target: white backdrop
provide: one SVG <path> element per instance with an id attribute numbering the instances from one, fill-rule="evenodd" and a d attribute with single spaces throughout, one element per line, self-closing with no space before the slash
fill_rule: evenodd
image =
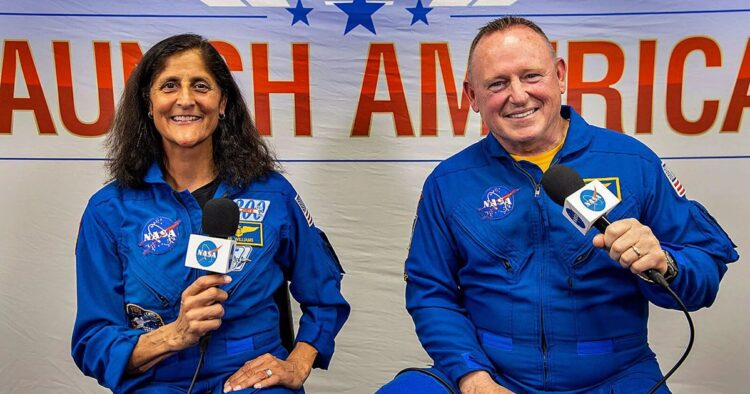
<path id="1" fill-rule="evenodd" d="M 304 0 L 300 7 L 313 9 L 307 14 L 285 9 L 297 6 L 297 0 L 219 0 L 63 2 L 48 0 L 25 2 L 0 0 L 0 181 L 0 251 L 0 393 L 92 393 L 104 391 L 78 371 L 68 354 L 75 311 L 74 242 L 85 201 L 105 182 L 101 133 L 99 94 L 120 96 L 128 62 L 123 54 L 137 45 L 142 52 L 167 35 L 190 31 L 221 42 L 256 118 L 270 117 L 269 140 L 320 227 L 327 232 L 347 272 L 342 292 L 354 309 L 337 340 L 337 350 L 329 372 L 314 371 L 305 388 L 312 393 L 370 393 L 404 367 L 425 365 L 430 361 L 418 343 L 403 303 L 403 262 L 421 183 L 438 161 L 481 138 L 479 116 L 469 113 L 450 93 L 461 89 L 469 43 L 478 28 L 496 16 L 510 13 L 531 16 L 556 41 L 559 55 L 568 60 L 573 90 L 565 97 L 577 106 L 590 123 L 618 128 L 650 145 L 679 176 L 690 197 L 704 203 L 746 255 L 750 241 L 745 226 L 750 216 L 743 203 L 749 191 L 750 123 L 742 105 L 749 106 L 750 56 L 748 29 L 750 10 L 743 1 L 633 1 L 605 2 L 593 1 L 401 0 L 366 3 Z M 742 262 L 731 265 L 714 307 L 693 314 L 698 334 L 692 355 L 669 383 L 677 393 L 743 393 L 750 384 L 750 316 L 744 303 L 750 296 L 750 268 Z M 680 312 L 652 309 L 650 340 L 665 370 L 677 360 L 687 342 L 687 326 Z M 264 86 L 274 92 L 296 89 L 298 94 L 272 93 L 267 111 L 262 105 Z M 268 64 L 270 81 L 297 81 L 286 85 L 264 83 L 262 65 Z M 350 7 L 366 10 L 373 4 L 385 4 L 367 14 L 356 14 Z M 436 68 L 434 48 L 444 57 Z M 69 57 L 71 78 L 65 77 Z"/>

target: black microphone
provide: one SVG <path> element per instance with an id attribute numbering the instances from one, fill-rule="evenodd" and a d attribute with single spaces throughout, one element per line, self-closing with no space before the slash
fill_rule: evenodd
<path id="1" fill-rule="evenodd" d="M 185 262 L 186 267 L 225 274 L 229 271 L 234 253 L 235 241 L 227 239 L 237 232 L 240 214 L 239 207 L 233 201 L 227 198 L 216 198 L 208 201 L 203 208 L 202 230 L 207 236 L 191 233 L 188 245 Z"/>
<path id="2" fill-rule="evenodd" d="M 237 204 L 228 198 L 215 198 L 207 201 L 203 209 L 202 229 L 204 233 L 211 237 L 222 238 L 228 238 L 236 233 L 239 223 L 240 210 Z"/>
<path id="3" fill-rule="evenodd" d="M 575 207 L 565 203 L 567 198 L 583 189 L 586 185 L 578 173 L 570 167 L 558 164 L 551 167 L 544 173 L 542 178 L 541 183 L 546 192 L 553 201 L 559 205 L 565 207 L 564 212 L 571 218 L 575 217 L 572 222 L 578 226 L 581 231 L 585 233 L 581 227 L 586 227 L 575 223 L 575 219 L 581 220 L 588 216 L 593 219 L 593 226 L 603 234 L 607 228 L 611 223 L 606 216 L 606 210 L 599 214 L 588 212 L 580 212 L 575 210 Z M 644 275 L 654 282 L 665 288 L 669 285 L 660 272 L 654 269 L 650 269 L 643 272 Z"/>

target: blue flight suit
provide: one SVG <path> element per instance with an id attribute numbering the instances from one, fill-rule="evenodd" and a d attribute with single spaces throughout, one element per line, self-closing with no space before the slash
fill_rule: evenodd
<path id="1" fill-rule="evenodd" d="M 129 376 L 124 371 L 139 336 L 175 320 L 180 310 L 181 293 L 203 273 L 183 266 L 190 233 L 200 233 L 203 211 L 189 191 L 175 192 L 164 180 L 160 167 L 154 163 L 144 178 L 146 185 L 143 189 L 121 188 L 115 181 L 104 187 L 91 198 L 82 218 L 76 249 L 78 308 L 72 341 L 72 356 L 81 370 L 115 392 L 155 392 L 185 391 L 189 385 L 199 358 L 199 346 L 184 349 L 141 374 Z M 231 267 L 232 282 L 222 287 L 230 295 L 223 304 L 225 312 L 220 328 L 212 332 L 195 392 L 221 392 L 225 380 L 247 362 L 266 352 L 284 359 L 288 354 L 281 344 L 279 330 L 279 310 L 273 298 L 274 291 L 286 280 L 291 281 L 290 293 L 300 303 L 302 312 L 296 339 L 313 345 L 319 353 L 313 367 L 328 368 L 334 349 L 334 338 L 348 317 L 350 308 L 340 292 L 342 269 L 324 234 L 316 228 L 302 201 L 288 181 L 277 172 L 242 188 L 219 184 L 215 197 L 227 196 L 240 206 L 240 223 L 236 237 L 237 245 Z"/>
<path id="2" fill-rule="evenodd" d="M 646 343 L 649 301 L 664 308 L 679 308 L 669 294 L 619 266 L 605 251 L 592 247 L 595 230 L 583 236 L 563 216 L 561 207 L 553 202 L 540 187 L 542 172 L 535 164 L 514 161 L 491 134 L 440 164 L 425 182 L 415 221 L 409 254 L 405 264 L 406 306 L 414 321 L 418 337 L 436 365 L 455 385 L 467 372 L 487 370 L 496 381 L 515 392 L 645 392 L 662 377 L 654 354 Z M 670 285 L 692 311 L 713 304 L 726 264 L 738 260 L 733 242 L 700 204 L 684 197 L 684 188 L 651 150 L 631 137 L 587 124 L 571 107 L 563 106 L 560 114 L 570 122 L 566 140 L 552 162 L 573 167 L 585 179 L 598 178 L 622 200 L 608 216 L 611 221 L 633 217 L 649 227 L 678 264 L 679 274 Z"/>

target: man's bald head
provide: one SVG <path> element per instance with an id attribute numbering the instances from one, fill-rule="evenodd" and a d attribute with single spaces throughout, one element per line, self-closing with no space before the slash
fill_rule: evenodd
<path id="1" fill-rule="evenodd" d="M 468 64 L 469 76 L 471 73 L 471 68 L 475 49 L 482 38 L 492 33 L 505 31 L 513 27 L 524 26 L 532 30 L 545 40 L 544 41 L 548 44 L 552 58 L 554 59 L 556 55 L 551 43 L 542 29 L 535 23 L 525 18 L 514 16 L 506 16 L 501 18 L 493 20 L 481 28 L 473 40 L 470 49 Z"/>

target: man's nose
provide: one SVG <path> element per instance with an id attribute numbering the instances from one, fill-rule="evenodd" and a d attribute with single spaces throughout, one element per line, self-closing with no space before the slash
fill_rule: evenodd
<path id="1" fill-rule="evenodd" d="M 510 96 L 509 97 L 510 102 L 514 104 L 524 104 L 528 99 L 528 94 L 523 83 L 519 80 L 510 80 L 509 92 Z"/>

